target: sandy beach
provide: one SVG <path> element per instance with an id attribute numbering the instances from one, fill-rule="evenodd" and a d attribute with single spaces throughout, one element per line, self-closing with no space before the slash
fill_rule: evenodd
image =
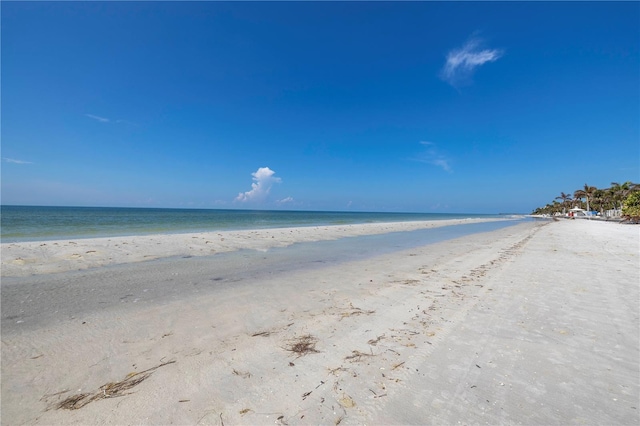
<path id="1" fill-rule="evenodd" d="M 358 259 L 322 257 L 346 240 L 341 237 L 414 230 L 445 223 L 376 224 L 164 236 L 134 237 L 2 245 L 2 425 L 174 424 L 189 425 L 277 424 L 437 424 L 633 425 L 640 422 L 640 227 L 583 220 L 558 221 L 528 221 L 500 229 Z M 293 243 L 319 241 L 305 246 Z"/>

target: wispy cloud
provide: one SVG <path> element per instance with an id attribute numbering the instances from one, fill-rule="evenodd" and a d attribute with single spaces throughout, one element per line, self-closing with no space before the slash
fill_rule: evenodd
<path id="1" fill-rule="evenodd" d="M 483 40 L 474 35 L 460 48 L 451 50 L 447 55 L 445 64 L 439 76 L 445 81 L 456 88 L 462 85 L 470 84 L 473 74 L 478 67 L 488 62 L 494 62 L 503 56 L 504 52 L 500 49 L 482 49 Z"/>
<path id="2" fill-rule="evenodd" d="M 112 119 L 99 116 L 91 114 L 84 114 L 84 116 L 100 122 L 103 123 L 112 123 L 130 125 L 137 126 L 137 124 L 123 119 Z"/>
<path id="3" fill-rule="evenodd" d="M 33 164 L 33 162 L 21 160 L 10 158 L 3 158 L 3 161 L 8 163 L 19 164 Z"/>
<path id="4" fill-rule="evenodd" d="M 244 202 L 260 202 L 265 200 L 269 193 L 274 183 L 279 183 L 282 181 L 280 177 L 275 177 L 275 172 L 268 167 L 262 167 L 252 174 L 253 178 L 252 189 L 246 192 L 241 192 L 235 199 L 235 201 Z"/>
<path id="5" fill-rule="evenodd" d="M 110 119 L 94 115 L 90 114 L 83 114 L 87 117 L 91 118 L 100 122 L 107 123 L 111 121 Z"/>
<path id="6" fill-rule="evenodd" d="M 285 204 L 292 203 L 294 202 L 294 198 L 290 196 L 287 197 L 283 199 L 275 201 L 279 204 Z"/>
<path id="7" fill-rule="evenodd" d="M 424 163 L 436 166 L 441 168 L 445 171 L 451 173 L 453 172 L 450 161 L 437 147 L 435 143 L 427 141 L 421 141 L 420 144 L 424 146 L 425 150 L 416 158 L 416 160 Z"/>

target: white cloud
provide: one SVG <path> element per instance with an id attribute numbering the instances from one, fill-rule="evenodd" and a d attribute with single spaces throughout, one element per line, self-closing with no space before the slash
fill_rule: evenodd
<path id="1" fill-rule="evenodd" d="M 19 164 L 33 164 L 32 162 L 9 158 L 3 158 L 4 161 L 8 163 Z"/>
<path id="2" fill-rule="evenodd" d="M 419 143 L 426 147 L 425 151 L 419 156 L 418 155 L 417 161 L 437 166 L 450 173 L 453 171 L 450 164 L 450 160 L 438 150 L 435 143 L 427 141 L 422 141 Z"/>
<path id="3" fill-rule="evenodd" d="M 264 201 L 268 195 L 274 183 L 281 183 L 281 178 L 274 176 L 275 172 L 268 167 L 262 167 L 252 174 L 253 177 L 252 190 L 242 193 L 242 191 L 235 199 L 235 201 L 246 202 L 250 202 L 252 201 L 257 202 Z"/>
<path id="4" fill-rule="evenodd" d="M 471 78 L 475 70 L 480 66 L 488 62 L 493 62 L 500 58 L 504 52 L 499 49 L 482 49 L 482 40 L 476 37 L 472 36 L 461 48 L 452 50 L 447 55 L 446 62 L 440 74 L 441 78 L 452 86 L 457 87 L 471 82 Z"/>
<path id="5" fill-rule="evenodd" d="M 294 202 L 294 201 L 293 197 L 289 196 L 283 199 L 279 200 L 277 200 L 278 205 L 279 204 L 283 204 L 290 203 Z"/>
<path id="6" fill-rule="evenodd" d="M 94 115 L 90 114 L 85 114 L 85 116 L 101 122 L 106 123 L 111 121 L 110 119 Z"/>

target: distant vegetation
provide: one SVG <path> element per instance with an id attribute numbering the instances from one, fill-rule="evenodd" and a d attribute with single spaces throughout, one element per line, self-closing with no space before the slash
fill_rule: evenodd
<path id="1" fill-rule="evenodd" d="M 607 188 L 601 189 L 585 184 L 583 188 L 568 194 L 562 192 L 554 199 L 552 203 L 534 210 L 531 214 L 563 215 L 573 208 L 580 208 L 589 211 L 595 211 L 604 216 L 606 211 L 613 210 L 621 211 L 621 217 L 637 221 L 640 217 L 640 185 L 632 182 L 626 182 L 622 184 L 612 182 L 611 187 Z"/>
<path id="2" fill-rule="evenodd" d="M 622 216 L 637 222 L 640 218 L 640 191 L 634 191 L 626 198 L 623 204 L 622 212 Z"/>

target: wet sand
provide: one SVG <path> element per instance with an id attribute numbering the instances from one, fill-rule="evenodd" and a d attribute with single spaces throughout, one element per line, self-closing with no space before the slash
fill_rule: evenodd
<path id="1" fill-rule="evenodd" d="M 638 424 L 640 373 L 639 265 L 640 235 L 638 227 L 590 221 L 555 222 L 528 222 L 492 231 L 370 257 L 288 267 L 276 262 L 264 268 L 256 258 L 231 257 L 237 261 L 228 271 L 243 270 L 243 266 L 254 265 L 254 272 L 234 275 L 206 262 L 207 257 L 176 257 L 160 261 L 114 264 L 96 269 L 2 280 L 2 424 L 449 424 L 468 423 L 513 424 Z M 20 308 L 44 300 L 30 316 L 20 317 Z"/>

